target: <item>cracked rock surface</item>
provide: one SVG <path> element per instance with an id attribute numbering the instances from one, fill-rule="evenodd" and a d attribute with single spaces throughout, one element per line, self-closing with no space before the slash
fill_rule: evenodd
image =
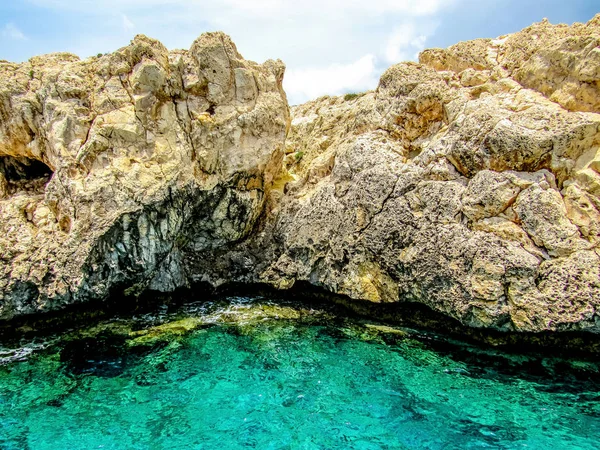
<path id="1" fill-rule="evenodd" d="M 168 51 L 160 42 L 138 35 L 130 45 L 110 54 L 83 60 L 69 54 L 54 54 L 34 58 L 23 64 L 0 63 L 0 296 L 0 314 L 2 318 L 59 308 L 72 303 L 105 298 L 113 292 L 125 289 L 132 293 L 148 289 L 169 291 L 188 283 L 183 265 L 184 249 L 210 251 L 248 236 L 263 208 L 269 187 L 280 169 L 289 112 L 281 83 L 285 66 L 279 61 L 268 61 L 261 65 L 243 60 L 229 37 L 221 33 L 207 33 L 194 42 L 189 51 Z M 45 179 L 30 169 L 34 163 L 44 165 L 52 177 Z"/>
<path id="2" fill-rule="evenodd" d="M 353 98 L 324 97 L 292 108 L 292 127 L 286 143 L 286 164 L 292 178 L 274 221 L 273 232 L 277 237 L 276 260 L 260 276 L 282 288 L 301 279 L 335 292 L 374 302 L 419 302 L 468 326 L 510 331 L 577 330 L 600 333 L 600 263 L 598 246 L 600 217 L 600 59 L 600 14 L 586 24 L 552 25 L 545 21 L 500 39 L 463 42 L 446 49 L 425 50 L 420 56 L 420 64 L 403 62 L 385 71 L 376 90 Z"/>
<path id="3" fill-rule="evenodd" d="M 227 36 L 219 33 L 203 34 L 188 51 L 168 51 L 157 42 L 142 36 L 113 54 L 82 61 L 66 53 L 36 58 L 22 64 L 0 63 L 0 318 L 60 308 L 71 303 L 105 298 L 114 292 L 170 291 L 197 283 L 266 283 L 284 290 L 301 281 L 365 302 L 417 302 L 471 327 L 518 332 L 563 331 L 600 332 L 600 45 L 600 14 L 586 24 L 552 25 L 544 21 L 512 35 L 460 43 L 449 48 L 423 51 L 419 62 L 394 65 L 383 74 L 376 90 L 355 96 L 321 98 L 289 109 L 282 87 L 283 63 L 270 61 L 260 65 L 243 60 Z"/>

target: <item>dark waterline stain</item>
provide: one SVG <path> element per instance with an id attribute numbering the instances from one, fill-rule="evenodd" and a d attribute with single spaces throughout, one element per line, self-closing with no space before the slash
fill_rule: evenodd
<path id="1" fill-rule="evenodd" d="M 117 315 L 127 317 L 137 314 L 153 314 L 157 311 L 170 312 L 190 303 L 209 302 L 226 299 L 232 296 L 253 297 L 264 297 L 276 302 L 291 303 L 330 310 L 338 317 L 363 318 L 425 331 L 423 337 L 427 338 L 437 331 L 446 341 L 454 339 L 470 342 L 485 348 L 499 348 L 508 353 L 543 353 L 554 356 L 575 357 L 597 360 L 600 355 L 600 335 L 574 331 L 530 333 L 520 332 L 502 332 L 486 329 L 474 329 L 418 303 L 403 302 L 386 304 L 375 304 L 331 293 L 308 283 L 299 281 L 289 290 L 280 291 L 266 285 L 230 283 L 216 289 L 207 284 L 201 283 L 169 293 L 145 292 L 138 296 L 122 295 L 128 286 L 117 286 L 112 290 L 112 294 L 107 300 L 70 305 L 58 311 L 50 311 L 43 314 L 20 317 L 7 321 L 0 320 L 0 341 L 12 342 L 53 333 L 57 330 L 71 330 L 90 325 Z"/>

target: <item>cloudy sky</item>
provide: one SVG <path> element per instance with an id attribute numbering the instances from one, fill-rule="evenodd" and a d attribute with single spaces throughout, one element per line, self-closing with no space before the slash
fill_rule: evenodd
<path id="1" fill-rule="evenodd" d="M 125 45 L 135 34 L 142 33 L 160 40 L 169 48 L 188 48 L 195 38 L 205 31 L 222 30 L 230 34 L 244 57 L 260 62 L 270 58 L 280 58 L 288 65 L 284 83 L 291 105 L 322 95 L 362 91 L 375 88 L 380 74 L 391 64 L 406 60 L 414 60 L 419 51 L 427 47 L 446 47 L 458 41 L 480 37 L 493 37 L 516 31 L 545 17 L 554 23 L 586 22 L 600 11 L 600 0 L 268 0 L 0 0 L 0 59 L 23 61 L 34 55 L 58 51 L 68 51 L 85 57 L 114 50 Z"/>

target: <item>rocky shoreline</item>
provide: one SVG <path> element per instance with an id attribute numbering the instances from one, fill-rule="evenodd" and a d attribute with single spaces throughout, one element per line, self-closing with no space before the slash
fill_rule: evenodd
<path id="1" fill-rule="evenodd" d="M 327 291 L 304 282 L 300 282 L 290 289 L 280 290 L 266 284 L 227 284 L 214 288 L 207 284 L 197 285 L 170 293 L 145 292 L 139 296 L 112 296 L 108 300 L 69 305 L 59 310 L 20 316 L 0 322 L 0 342 L 5 346 L 18 348 L 26 343 L 42 341 L 48 336 L 54 336 L 63 332 L 79 333 L 97 329 L 98 324 L 105 322 L 127 320 L 132 317 L 149 317 L 188 308 L 192 305 L 222 303 L 226 304 L 233 299 L 245 299 L 252 302 L 283 305 L 291 315 L 305 310 L 326 311 L 337 319 L 369 324 L 382 329 L 409 330 L 412 335 L 433 336 L 440 341 L 456 341 L 482 350 L 495 349 L 501 352 L 518 355 L 533 354 L 552 357 L 595 361 L 600 353 L 600 335 L 576 331 L 557 332 L 553 331 L 529 332 L 500 331 L 487 328 L 466 327 L 458 321 L 435 311 L 420 303 L 409 302 L 377 303 L 354 299 Z M 182 330 L 181 334 L 185 335 L 191 330 Z"/>
<path id="2" fill-rule="evenodd" d="M 0 63 L 0 317 L 9 329 L 28 316 L 80 305 L 101 305 L 109 299 L 138 298 L 199 286 L 264 285 L 279 290 L 312 286 L 366 314 L 397 320 L 415 305 L 448 322 L 454 331 L 496 344 L 487 335 L 515 343 L 595 349 L 600 329 L 600 161 L 600 14 L 586 24 L 554 25 L 544 21 L 509 36 L 465 42 L 448 48 L 423 51 L 419 63 L 400 63 L 385 71 L 375 91 L 343 97 L 324 97 L 289 109 L 282 85 L 284 66 L 280 60 L 258 64 L 244 60 L 228 37 L 221 33 L 205 33 L 186 51 L 169 51 L 157 41 L 141 36 L 112 54 L 82 60 L 71 54 L 45 55 L 21 64 Z"/>

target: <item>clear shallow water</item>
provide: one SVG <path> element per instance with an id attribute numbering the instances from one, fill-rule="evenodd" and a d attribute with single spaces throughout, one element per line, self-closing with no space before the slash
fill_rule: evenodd
<path id="1" fill-rule="evenodd" d="M 0 449 L 15 449 L 469 449 L 474 448 L 531 449 L 598 449 L 600 433 L 600 388 L 597 364 L 522 356 L 510 356 L 405 330 L 401 331 L 336 318 L 325 312 L 284 308 L 236 298 L 233 303 L 193 306 L 177 313 L 114 320 L 46 343 L 46 349 L 28 354 L 28 347 L 3 351 L 14 359 L 0 368 Z M 34 350 L 45 345 L 33 342 Z"/>

